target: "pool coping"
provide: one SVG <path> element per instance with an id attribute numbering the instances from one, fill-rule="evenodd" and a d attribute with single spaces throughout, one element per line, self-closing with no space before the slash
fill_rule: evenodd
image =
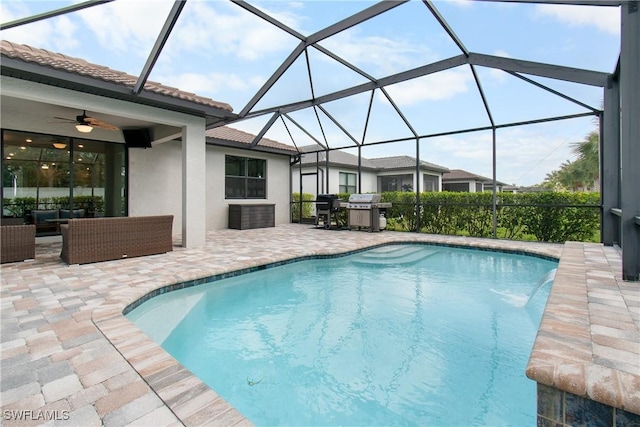
<path id="1" fill-rule="evenodd" d="M 628 351 L 637 342 L 639 317 L 632 315 L 630 307 L 640 307 L 640 293 L 637 285 L 623 283 L 613 268 L 619 268 L 619 259 L 601 244 L 568 243 L 561 245 L 542 245 L 538 243 L 416 234 L 391 233 L 385 232 L 373 241 L 350 242 L 341 248 L 331 248 L 277 257 L 267 261 L 263 259 L 243 260 L 242 265 L 230 265 L 204 278 L 196 278 L 181 283 L 204 281 L 209 277 L 221 275 L 235 275 L 238 270 L 246 272 L 303 259 L 341 256 L 348 253 L 393 243 L 420 243 L 512 252 L 556 259 L 560 261 L 556 277 L 525 373 L 533 380 L 613 407 L 640 414 L 640 362 L 628 364 L 629 358 L 640 353 Z M 185 368 L 124 316 L 123 312 L 131 305 L 162 288 L 172 287 L 173 283 L 157 283 L 152 286 L 131 289 L 111 298 L 93 310 L 92 321 L 117 350 L 140 375 L 184 425 L 199 425 L 204 422 L 222 425 L 253 425 L 243 415 Z M 620 351 L 611 357 L 611 347 L 591 342 L 591 335 L 585 333 L 591 323 L 590 307 L 595 311 L 622 311 L 626 333 L 621 337 L 614 336 L 612 346 Z M 610 297 L 610 304 L 602 304 L 603 286 Z M 591 303 L 587 289 L 593 287 Z M 574 298 L 577 293 L 587 298 Z M 619 360 L 621 350 L 624 360 Z"/>
<path id="2" fill-rule="evenodd" d="M 601 245 L 566 242 L 526 371 L 526 376 L 539 383 L 625 411 L 640 415 L 640 282 L 624 282 L 621 277 L 621 267 L 618 255 L 614 248 Z"/>

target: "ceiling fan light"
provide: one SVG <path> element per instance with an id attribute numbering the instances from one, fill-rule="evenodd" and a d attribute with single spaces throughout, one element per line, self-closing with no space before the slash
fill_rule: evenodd
<path id="1" fill-rule="evenodd" d="M 93 127 L 89 125 L 83 124 L 78 124 L 75 126 L 78 131 L 84 133 L 88 133 L 92 131 Z"/>
<path id="2" fill-rule="evenodd" d="M 65 149 L 66 147 L 66 143 L 60 142 L 54 142 L 53 145 L 56 149 Z"/>

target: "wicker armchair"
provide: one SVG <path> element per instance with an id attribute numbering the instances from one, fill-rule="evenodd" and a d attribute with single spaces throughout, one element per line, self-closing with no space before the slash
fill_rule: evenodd
<path id="1" fill-rule="evenodd" d="M 22 261 L 35 258 L 35 234 L 36 228 L 34 224 L 28 225 L 4 225 L 0 227 L 0 235 L 1 245 L 0 262 L 3 263 Z"/>
<path id="2" fill-rule="evenodd" d="M 173 251 L 172 232 L 173 216 L 169 215 L 159 216 L 90 218 L 71 219 L 60 227 L 63 239 L 61 257 L 67 264 L 81 264 L 163 253 Z"/>

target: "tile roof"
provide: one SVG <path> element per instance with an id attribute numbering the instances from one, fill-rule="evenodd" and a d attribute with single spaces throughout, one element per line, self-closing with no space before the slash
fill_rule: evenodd
<path id="1" fill-rule="evenodd" d="M 448 172 L 443 174 L 443 182 L 448 181 L 466 181 L 473 180 L 485 183 L 486 184 L 491 184 L 493 180 L 492 178 L 489 178 L 469 172 L 464 170 L 458 169 L 453 169 Z M 498 181 L 495 182 L 499 185 L 507 185 L 506 183 Z"/>
<path id="2" fill-rule="evenodd" d="M 415 168 L 416 163 L 416 159 L 410 156 L 391 156 L 393 157 L 371 158 L 372 159 L 362 158 L 361 163 L 363 167 L 380 171 L 383 170 L 389 170 Z M 358 156 L 339 150 L 332 150 L 329 155 L 330 164 L 357 167 L 358 163 Z M 422 168 L 432 170 L 445 172 L 449 170 L 448 168 L 427 162 L 421 161 Z M 308 164 L 315 163 L 316 159 L 315 155 L 310 154 L 302 158 L 302 164 Z M 304 146 L 299 148 L 301 152 L 314 152 L 319 149 L 317 145 Z M 318 151 L 320 163 L 325 161 L 325 151 Z"/>
<path id="3" fill-rule="evenodd" d="M 358 167 L 358 156 L 339 150 L 332 150 L 329 155 L 330 164 L 354 167 Z M 316 159 L 315 150 L 319 149 L 317 145 L 313 145 L 309 146 L 304 146 L 299 148 L 302 153 L 309 152 L 311 153 L 303 156 L 301 163 L 304 164 L 316 164 Z M 361 163 L 362 167 L 370 169 L 376 169 L 376 166 L 367 159 L 362 157 Z M 323 164 L 326 160 L 326 151 L 318 151 L 318 161 Z"/>
<path id="4" fill-rule="evenodd" d="M 222 140 L 238 142 L 244 144 L 250 145 L 254 139 L 255 135 L 233 128 L 226 126 L 222 126 L 207 130 L 204 135 L 209 138 L 214 138 Z M 266 138 L 262 138 L 256 147 L 267 147 L 297 153 L 295 147 L 291 146 Z"/>
<path id="5" fill-rule="evenodd" d="M 67 72 L 129 87 L 133 88 L 137 82 L 138 77 L 103 66 L 91 63 L 85 60 L 50 51 L 8 41 L 2 40 L 0 44 L 0 54 L 4 57 L 25 61 Z M 147 81 L 143 90 L 175 98 L 232 112 L 233 108 L 229 104 L 217 101 L 172 87 L 163 85 L 157 82 Z"/>
<path id="6" fill-rule="evenodd" d="M 416 158 L 409 156 L 393 156 L 389 157 L 375 158 L 369 160 L 372 162 L 380 169 L 398 169 L 415 168 L 416 164 Z M 424 161 L 420 161 L 421 167 L 424 168 L 445 172 L 449 171 L 449 168 Z"/>
<path id="7" fill-rule="evenodd" d="M 488 181 L 492 181 L 492 179 L 469 172 L 464 170 L 458 169 L 453 169 L 443 175 L 443 180 L 469 180 Z"/>

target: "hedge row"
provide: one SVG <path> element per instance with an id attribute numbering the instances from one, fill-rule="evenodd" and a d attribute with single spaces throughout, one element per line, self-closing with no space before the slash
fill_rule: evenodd
<path id="1" fill-rule="evenodd" d="M 36 202 L 36 197 L 18 197 L 14 198 L 7 198 L 3 199 L 3 205 L 5 210 L 13 217 L 25 217 L 28 212 L 35 209 L 70 209 L 69 202 L 69 197 L 57 197 L 41 198 Z M 104 199 L 100 196 L 74 196 L 73 203 L 75 209 L 82 208 L 89 212 L 100 212 L 104 210 Z"/>
<path id="2" fill-rule="evenodd" d="M 514 240 L 522 240 L 533 239 L 546 242 L 589 241 L 598 240 L 600 217 L 600 193 L 543 192 L 545 193 L 499 193 L 496 212 L 499 237 Z M 426 192 L 420 194 L 420 232 L 448 235 L 467 235 L 477 237 L 493 237 L 493 222 L 492 193 L 488 192 L 477 193 L 455 192 Z M 416 231 L 418 224 L 416 212 L 416 194 L 409 192 L 386 192 L 381 194 L 383 202 L 392 202 L 392 207 L 387 210 L 387 218 L 388 228 L 407 231 Z M 303 198 L 303 218 L 310 217 L 315 211 L 313 195 L 304 193 Z M 298 219 L 300 203 L 293 203 L 294 222 Z M 342 210 L 339 215 L 341 223 L 347 224 L 346 210 Z M 342 200 L 348 200 L 350 194 L 338 194 Z M 297 192 L 292 200 L 299 201 L 301 196 Z"/>
<path id="3" fill-rule="evenodd" d="M 545 193 L 499 193 L 496 209 L 497 227 L 501 233 L 499 237 L 516 240 L 526 239 L 529 234 L 539 241 L 552 242 L 579 241 L 592 241 L 598 232 L 600 221 L 600 193 L 543 192 Z M 421 193 L 420 198 L 420 230 L 427 233 L 452 235 L 461 234 L 478 237 L 493 237 L 493 221 L 492 192 L 475 193 L 445 192 L 437 193 Z M 382 194 L 383 200 L 394 204 L 387 212 L 387 217 L 391 224 L 407 231 L 415 231 L 417 227 L 417 219 L 415 206 L 416 198 L 414 193 L 393 192 Z"/>

